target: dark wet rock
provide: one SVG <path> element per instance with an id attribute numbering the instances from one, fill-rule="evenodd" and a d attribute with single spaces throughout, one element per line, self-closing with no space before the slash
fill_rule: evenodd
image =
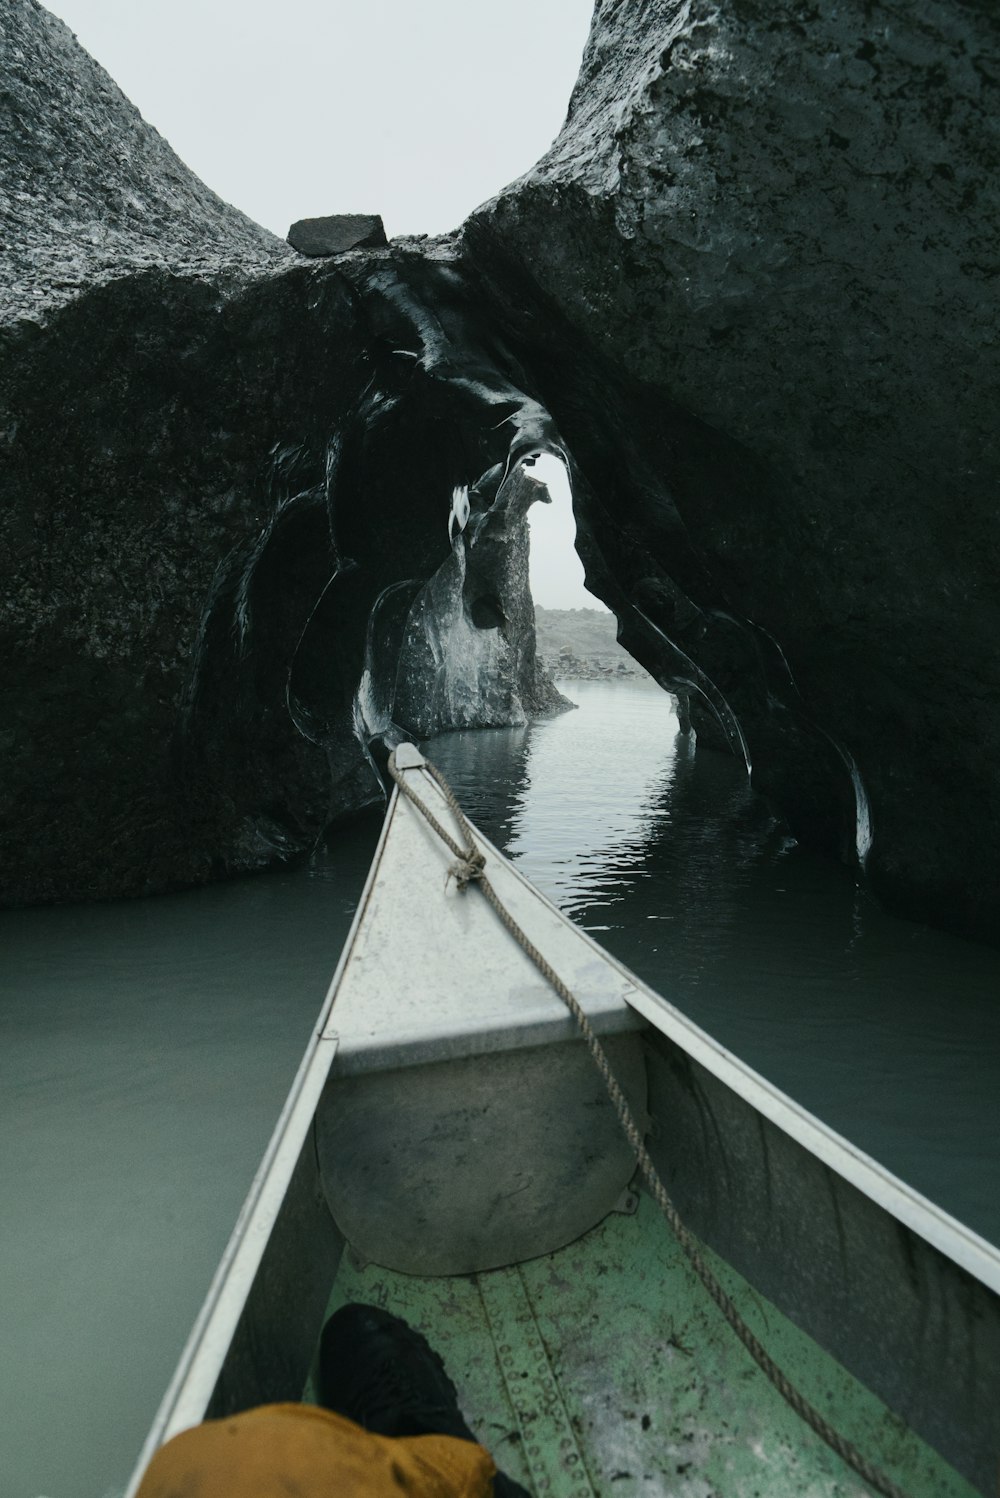
<path id="1" fill-rule="evenodd" d="M 0 549 L 6 564 L 0 605 L 0 836 L 3 902 L 140 894 L 265 865 L 309 850 L 328 825 L 382 793 L 366 747 L 390 703 L 409 603 L 449 556 L 448 519 L 454 489 L 524 452 L 559 448 L 548 414 L 504 371 L 471 314 L 465 277 L 448 242 L 402 243 L 337 262 L 305 260 L 206 191 L 60 24 L 30 0 L 20 0 L 5 17 L 8 77 L 0 135 L 9 221 L 0 312 Z"/>
<path id="2" fill-rule="evenodd" d="M 451 728 L 479 728 L 516 725 L 572 707 L 560 693 L 536 655 L 535 615 L 529 585 L 529 534 L 527 514 L 531 504 L 547 498 L 545 489 L 522 468 L 514 469 L 498 494 L 499 470 L 472 492 L 468 523 L 454 533 L 451 555 L 418 595 L 410 612 L 400 655 L 392 717 L 405 732 L 420 738 Z"/>
<path id="3" fill-rule="evenodd" d="M 343 214 L 324 217 L 303 219 L 295 222 L 288 231 L 288 243 L 301 254 L 312 257 L 332 256 L 355 249 L 381 247 L 388 243 L 380 215 Z"/>
<path id="4" fill-rule="evenodd" d="M 125 277 L 10 333 L 0 379 L 0 397 L 9 416 L 2 535 L 16 558 L 0 613 L 5 770 L 0 799 L 6 900 L 100 896 L 153 890 L 247 869 L 309 851 L 328 824 L 382 794 L 365 746 L 385 728 L 409 606 L 449 555 L 448 520 L 454 489 L 506 459 L 509 443 L 553 445 L 545 413 L 495 370 L 462 321 L 463 282 L 446 248 L 416 259 L 399 252 L 354 267 L 351 279 L 323 262 L 219 286 L 158 270 Z M 434 304 L 433 348 L 422 338 L 426 303 Z"/>
<path id="5" fill-rule="evenodd" d="M 849 854 L 855 831 L 852 761 L 870 798 L 875 834 L 867 866 L 877 888 L 898 910 L 993 938 L 1000 927 L 1000 713 L 997 366 L 998 15 L 994 6 L 933 1 L 919 6 L 712 3 L 624 5 L 600 0 L 565 129 L 535 170 L 473 216 L 465 231 L 466 255 L 479 269 L 492 312 L 557 422 L 576 463 L 576 505 L 590 587 L 620 614 L 623 642 L 661 679 L 691 686 L 718 738 L 739 753 L 738 719 L 758 787 L 771 794 L 803 836 Z"/>

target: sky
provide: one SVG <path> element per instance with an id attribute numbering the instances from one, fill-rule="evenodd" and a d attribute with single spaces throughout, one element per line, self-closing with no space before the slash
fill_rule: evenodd
<path id="1" fill-rule="evenodd" d="M 603 603 L 587 591 L 584 584 L 583 566 L 574 548 L 576 529 L 569 481 L 563 462 L 546 453 L 533 464 L 532 474 L 543 481 L 550 496 L 550 503 L 535 503 L 528 512 L 531 535 L 529 574 L 532 595 L 536 604 L 553 609 L 587 608 L 610 612 Z"/>
<path id="2" fill-rule="evenodd" d="M 388 235 L 445 232 L 457 227 L 472 210 L 532 167 L 561 129 L 589 28 L 592 0 L 348 0 L 52 0 L 49 4 L 191 169 L 214 191 L 283 238 L 295 219 L 344 212 L 381 212 Z M 582 590 L 582 569 L 572 549 L 574 526 L 564 471 L 557 462 L 551 474 L 555 504 L 532 506 L 532 586 L 537 601 L 549 607 L 602 607 Z"/>
<path id="3" fill-rule="evenodd" d="M 593 0 L 368 0 L 53 0 L 48 8 L 60 16 L 194 172 L 223 197 L 283 237 L 294 219 L 337 212 L 381 212 L 389 235 L 456 229 L 470 211 L 533 166 L 561 129 L 586 38 Z"/>

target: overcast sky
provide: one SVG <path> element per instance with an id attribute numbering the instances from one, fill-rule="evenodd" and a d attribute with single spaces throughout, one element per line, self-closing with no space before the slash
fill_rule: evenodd
<path id="1" fill-rule="evenodd" d="M 284 0 L 56 0 L 50 5 L 189 166 L 216 192 L 283 237 L 295 218 L 345 211 L 380 211 L 390 235 L 407 232 L 437 233 L 456 228 L 473 208 L 533 166 L 562 126 L 587 34 L 593 0 Z"/>
<path id="2" fill-rule="evenodd" d="M 185 162 L 212 190 L 282 237 L 296 218 L 342 212 L 381 212 L 388 234 L 445 232 L 457 227 L 471 210 L 531 168 L 552 142 L 563 122 L 588 31 L 591 0 L 305 0 L 52 0 L 51 6 Z M 532 555 L 532 579 L 537 601 L 552 607 L 585 607 L 566 492 L 559 503 L 531 511 L 545 512 Z"/>

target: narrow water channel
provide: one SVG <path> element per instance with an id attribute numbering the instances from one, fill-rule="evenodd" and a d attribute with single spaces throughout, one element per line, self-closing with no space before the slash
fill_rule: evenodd
<path id="1" fill-rule="evenodd" d="M 377 836 L 378 816 L 354 824 L 315 867 L 149 901 L 4 913 L 0 918 L 0 1159 L 3 1358 L 0 1362 L 0 1445 L 5 1498 L 103 1498 L 120 1492 L 239 1209 L 335 965 Z M 756 1068 L 977 1231 L 1000 1243 L 1000 954 L 884 916 L 857 887 L 851 872 L 813 858 L 789 842 L 735 761 L 679 738 L 669 698 L 653 686 L 574 682 L 565 687 L 579 710 L 529 728 L 443 735 L 428 747 L 476 821 L 549 895 L 618 956 Z"/>

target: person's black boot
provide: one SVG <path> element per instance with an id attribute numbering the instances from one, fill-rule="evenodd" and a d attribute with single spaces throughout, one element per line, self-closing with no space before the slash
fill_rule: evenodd
<path id="1" fill-rule="evenodd" d="M 472 1441 L 476 1439 L 461 1415 L 456 1392 L 439 1356 L 432 1350 L 424 1337 L 400 1318 L 376 1307 L 349 1303 L 328 1319 L 320 1342 L 319 1391 L 320 1403 L 376 1434 L 391 1437 L 443 1434 Z"/>
<path id="2" fill-rule="evenodd" d="M 476 1438 L 461 1414 L 455 1389 L 440 1358 L 423 1336 L 400 1318 L 377 1307 L 349 1303 L 328 1319 L 321 1336 L 319 1364 L 319 1403 L 377 1435 L 395 1437 L 441 1434 L 475 1442 Z M 530 1498 L 524 1489 L 500 1472 L 493 1481 L 496 1498 Z"/>

